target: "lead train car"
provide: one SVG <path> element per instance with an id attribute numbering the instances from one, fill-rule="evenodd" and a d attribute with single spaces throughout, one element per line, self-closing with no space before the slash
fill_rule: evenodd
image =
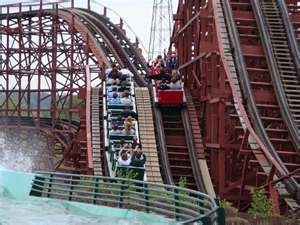
<path id="1" fill-rule="evenodd" d="M 170 89 L 162 90 L 158 88 L 158 81 L 154 80 L 153 79 L 152 83 L 154 98 L 155 103 L 162 106 L 181 106 L 186 103 L 186 100 L 184 92 L 183 83 L 181 89 Z"/>

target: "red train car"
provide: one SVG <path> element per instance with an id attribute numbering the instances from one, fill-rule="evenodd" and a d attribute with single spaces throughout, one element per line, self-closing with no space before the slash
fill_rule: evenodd
<path id="1" fill-rule="evenodd" d="M 153 86 L 153 90 L 155 103 L 160 105 L 164 105 L 179 106 L 185 103 L 186 100 L 185 99 L 184 90 L 182 86 L 180 89 L 160 89 L 158 88 L 158 84 L 157 80 L 152 82 Z"/>

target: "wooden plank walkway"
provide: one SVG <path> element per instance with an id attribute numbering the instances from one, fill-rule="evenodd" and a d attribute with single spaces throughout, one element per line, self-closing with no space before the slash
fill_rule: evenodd
<path id="1" fill-rule="evenodd" d="M 151 103 L 150 97 L 149 93 L 148 88 L 142 87 L 136 87 L 135 89 L 138 118 L 139 129 L 140 137 L 140 141 L 142 145 L 143 150 L 146 155 L 147 159 L 146 164 L 146 169 L 147 181 L 152 182 L 157 182 L 162 183 L 162 177 L 161 177 L 159 161 L 158 157 L 156 141 L 155 137 L 155 133 Z"/>
<path id="2" fill-rule="evenodd" d="M 92 141 L 93 159 L 93 163 L 94 175 L 98 176 L 102 176 L 103 175 L 101 157 L 102 159 L 101 152 L 101 140 L 100 125 L 100 121 L 99 110 L 103 109 L 100 109 L 99 98 L 99 88 L 92 88 L 91 99 L 91 123 Z"/>

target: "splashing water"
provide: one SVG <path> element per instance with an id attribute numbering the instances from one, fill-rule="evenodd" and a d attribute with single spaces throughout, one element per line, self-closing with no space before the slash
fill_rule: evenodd
<path id="1" fill-rule="evenodd" d="M 53 170 L 53 154 L 51 150 L 51 144 L 47 138 L 47 137 L 41 135 L 40 133 L 32 131 L 31 132 L 25 131 L 19 131 L 15 129 L 5 129 L 0 131 L 0 166 L 17 171 L 30 172 L 36 170 Z"/>

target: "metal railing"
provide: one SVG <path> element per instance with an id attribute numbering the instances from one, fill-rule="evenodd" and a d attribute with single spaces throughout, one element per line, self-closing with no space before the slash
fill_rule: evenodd
<path id="1" fill-rule="evenodd" d="M 43 172 L 38 172 L 33 180 L 32 187 L 30 195 L 42 197 L 62 199 L 70 201 L 75 201 L 99 205 L 121 208 L 132 209 L 149 213 L 157 214 L 178 221 L 182 224 L 201 224 L 205 225 L 216 224 L 225 224 L 225 218 L 224 209 L 219 207 L 217 200 L 203 193 L 188 189 L 175 186 L 146 182 L 121 178 L 115 178 L 72 174 Z"/>

